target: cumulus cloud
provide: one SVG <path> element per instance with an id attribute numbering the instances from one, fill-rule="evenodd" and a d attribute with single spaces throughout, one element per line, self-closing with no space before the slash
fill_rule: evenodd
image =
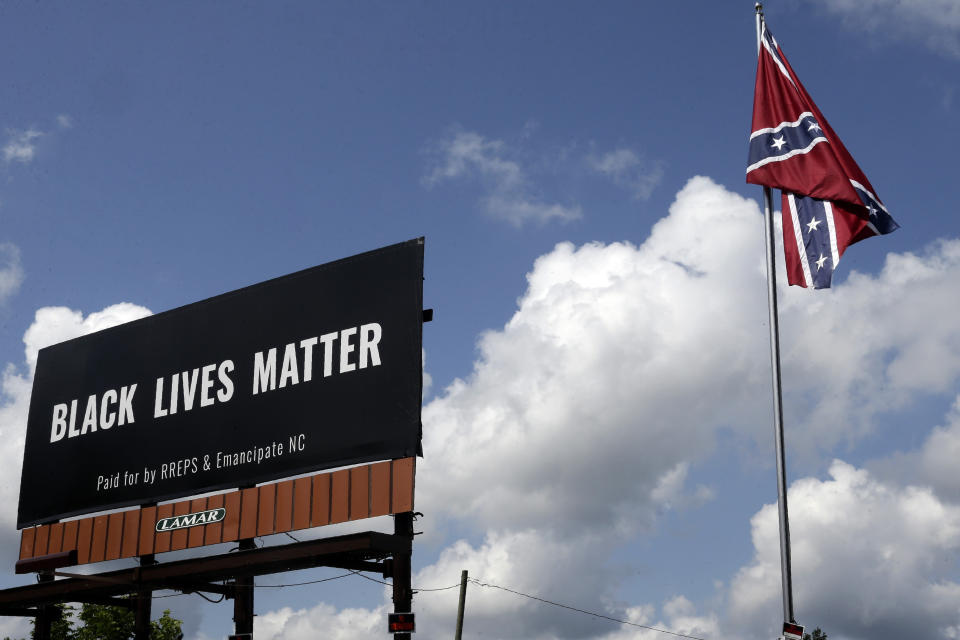
<path id="1" fill-rule="evenodd" d="M 945 423 L 934 428 L 926 437 L 921 445 L 915 450 L 907 452 L 899 452 L 870 462 L 867 467 L 879 476 L 893 481 L 918 484 L 931 487 L 939 498 L 955 503 L 960 503 L 960 477 L 957 473 L 957 460 L 960 460 L 960 395 L 946 417 Z"/>
<path id="2" fill-rule="evenodd" d="M 7 129 L 7 141 L 2 150 L 4 162 L 8 164 L 16 162 L 22 164 L 28 164 L 35 159 L 38 145 L 43 138 L 56 134 L 56 130 L 48 132 L 32 126 L 25 129 Z M 58 114 L 55 119 L 57 129 L 64 130 L 72 128 L 73 120 L 71 116 L 66 114 Z"/>
<path id="3" fill-rule="evenodd" d="M 620 148 L 603 154 L 591 154 L 587 156 L 586 161 L 589 167 L 594 171 L 608 177 L 616 184 L 629 190 L 637 200 L 645 200 L 649 198 L 655 188 L 661 181 L 663 177 L 663 167 L 658 164 L 649 167 L 637 152 L 627 148 Z"/>
<path id="4" fill-rule="evenodd" d="M 23 340 L 25 346 L 23 363 L 6 363 L 0 381 L 0 458 L 9 462 L 0 469 L 0 502 L 7 505 L 16 505 L 18 500 L 22 457 L 31 389 L 39 350 L 43 347 L 150 315 L 150 310 L 130 303 L 120 303 L 83 317 L 83 313 L 64 307 L 46 307 L 38 310 L 32 323 L 25 333 Z M 0 514 L 0 540 L 7 551 L 9 563 L 13 564 L 19 545 L 15 540 L 15 511 L 9 509 Z"/>
<path id="5" fill-rule="evenodd" d="M 689 181 L 643 244 L 560 244 L 535 262 L 515 311 L 503 327 L 482 334 L 472 374 L 454 381 L 423 409 L 425 458 L 418 464 L 417 508 L 430 516 L 428 535 L 417 539 L 442 549 L 437 560 L 417 573 L 414 584 L 431 587 L 451 585 L 464 567 L 480 580 L 616 617 L 715 638 L 719 619 L 733 637 L 764 638 L 778 610 L 779 578 L 775 509 L 766 506 L 754 519 L 755 561 L 736 575 L 728 596 L 731 612 L 698 609 L 679 593 L 660 603 L 622 602 L 616 598 L 620 575 L 611 565 L 619 548 L 651 532 L 669 509 L 695 508 L 713 495 L 711 486 L 689 487 L 691 471 L 712 454 L 720 432 L 758 443 L 768 464 L 771 415 L 762 221 L 757 205 L 700 176 Z M 891 255 L 879 275 L 853 274 L 831 292 L 781 291 L 786 397 L 791 438 L 817 453 L 864 436 L 878 415 L 936 393 L 956 393 L 960 328 L 955 322 L 960 264 L 960 241 L 933 244 L 923 255 Z M 867 564 L 892 553 L 888 568 L 902 561 L 903 573 L 867 572 L 876 582 L 868 591 L 887 604 L 895 596 L 881 592 L 887 577 L 905 579 L 936 602 L 925 609 L 937 634 L 953 625 L 943 603 L 953 590 L 946 557 L 955 551 L 953 510 L 928 490 L 885 484 L 861 471 L 837 462 L 830 481 L 810 479 L 794 484 L 795 558 L 833 576 L 828 559 L 853 574 L 853 564 L 840 562 L 842 549 Z M 575 617 L 562 619 L 536 602 L 496 589 L 471 586 L 471 619 L 495 626 L 507 638 L 648 638 L 643 629 Z M 859 582 L 802 576 L 811 582 L 797 593 L 806 619 L 853 638 L 869 627 L 867 602 L 854 594 Z M 415 599 L 426 629 L 451 630 L 456 589 Z M 856 549 L 857 539 L 869 529 L 853 521 L 857 514 L 885 533 Z M 845 618 L 827 606 L 846 600 L 850 592 L 857 614 Z M 899 522 L 888 527 L 881 516 L 892 508 Z M 918 526 L 938 532 L 927 535 L 909 523 L 915 511 Z M 924 572 L 939 561 L 942 565 L 924 582 Z M 827 547 L 832 536 L 840 539 L 839 551 Z M 914 548 L 900 555 L 900 543 Z"/>
<path id="6" fill-rule="evenodd" d="M 885 38 L 891 36 L 920 41 L 933 50 L 952 56 L 960 57 L 960 5 L 953 0 L 914 0 L 910 2 L 899 0 L 818 0 L 819 4 L 832 14 L 842 16 L 851 28 L 863 29 L 876 36 Z"/>
<path id="7" fill-rule="evenodd" d="M 591 637 L 606 640 L 650 640 L 661 637 L 663 628 L 694 635 L 717 628 L 715 615 L 698 615 L 693 604 L 680 595 L 669 598 L 660 608 L 650 605 L 621 607 L 610 602 L 607 597 L 606 572 L 591 564 L 586 555 L 574 553 L 568 543 L 544 537 L 532 530 L 517 532 L 490 532 L 481 545 L 474 546 L 461 539 L 444 550 L 437 562 L 414 574 L 412 584 L 440 590 L 415 597 L 418 633 L 426 637 L 448 637 L 454 635 L 461 569 L 468 568 L 466 636 L 478 635 L 480 629 L 493 630 L 492 637 L 543 639 Z M 271 640 L 305 640 L 316 636 L 317 629 L 324 629 L 324 637 L 372 640 L 382 636 L 384 621 L 389 610 L 389 590 L 384 590 L 384 605 L 370 609 L 349 608 L 338 610 L 325 603 L 296 611 L 288 606 L 256 617 L 255 635 Z M 615 619 L 606 619 L 577 612 L 541 600 L 570 605 Z M 600 544 L 603 540 L 583 539 L 580 544 Z"/>
<path id="8" fill-rule="evenodd" d="M 21 264 L 19 247 L 11 243 L 0 243 L 0 306 L 17 292 L 24 279 L 24 272 Z"/>
<path id="9" fill-rule="evenodd" d="M 826 629 L 832 638 L 956 638 L 960 628 L 960 612 L 957 607 L 960 585 L 956 580 L 955 559 L 960 543 L 960 507 L 940 501 L 929 489 L 883 483 L 865 471 L 838 460 L 831 465 L 828 480 L 808 478 L 795 482 L 789 489 L 795 603 L 800 617 Z M 751 520 L 755 559 L 737 573 L 730 587 L 729 623 L 757 638 L 776 636 L 776 613 L 780 606 L 780 570 L 778 518 L 775 504 L 763 507 Z"/>
<path id="10" fill-rule="evenodd" d="M 436 562 L 415 575 L 415 584 L 433 586 L 454 582 L 464 567 L 480 580 L 646 624 L 661 619 L 668 624 L 694 617 L 677 605 L 657 616 L 656 606 L 631 607 L 615 601 L 616 571 L 607 565 L 611 551 L 651 526 L 663 510 L 696 506 L 711 496 L 709 487 L 686 488 L 690 461 L 708 455 L 716 429 L 749 421 L 758 395 L 767 385 L 765 341 L 756 340 L 745 316 L 763 317 L 762 229 L 756 204 L 719 187 L 707 178 L 695 178 L 682 190 L 668 215 L 640 248 L 626 243 L 574 245 L 564 243 L 536 261 L 515 314 L 501 330 L 488 332 L 479 339 L 479 358 L 469 379 L 456 381 L 424 408 L 425 458 L 419 463 L 417 508 L 430 514 L 434 537 L 445 519 L 480 533 L 479 538 L 451 543 Z M 495 625 L 507 637 L 627 637 L 609 623 L 582 616 L 560 617 L 544 605 L 494 588 L 471 588 L 470 623 Z M 417 599 L 425 628 L 452 628 L 456 589 Z M 732 286 L 746 279 L 757 286 Z"/>
<path id="11" fill-rule="evenodd" d="M 429 187 L 444 181 L 462 178 L 479 180 L 485 185 L 486 193 L 482 200 L 482 206 L 492 216 L 501 218 L 518 227 L 530 222 L 541 224 L 554 221 L 568 222 L 582 217 L 580 205 L 545 202 L 534 195 L 534 185 L 519 159 L 519 153 L 501 140 L 491 140 L 477 133 L 463 130 L 455 130 L 431 149 L 434 161 L 433 167 L 423 179 L 423 183 Z"/>
<path id="12" fill-rule="evenodd" d="M 8 132 L 8 139 L 7 143 L 3 148 L 3 154 L 5 162 L 9 163 L 14 162 L 18 162 L 25 165 L 34 159 L 36 151 L 36 146 L 38 139 L 42 137 L 45 133 L 33 128 L 29 128 L 25 130 L 12 130 Z"/>
<path id="13" fill-rule="evenodd" d="M 322 630 L 321 637 L 333 640 L 370 640 L 383 637 L 387 610 L 385 605 L 373 610 L 350 608 L 338 610 L 329 605 L 321 603 L 311 608 L 295 609 L 286 607 L 257 616 L 254 620 L 254 637 L 270 640 L 313 640 L 318 637 L 318 630 Z"/>
<path id="14" fill-rule="evenodd" d="M 680 192 L 668 218 L 660 221 L 642 247 L 623 244 L 573 246 L 565 243 L 537 260 L 515 314 L 501 331 L 491 331 L 480 337 L 478 361 L 469 380 L 458 380 L 424 409 L 425 454 L 419 486 L 424 503 L 443 505 L 447 513 L 491 526 L 537 526 L 558 532 L 585 526 L 632 531 L 648 524 L 664 500 L 677 500 L 677 465 L 708 453 L 715 429 L 745 421 L 766 386 L 764 341 L 756 339 L 747 317 L 762 317 L 764 306 L 760 265 L 763 247 L 755 204 L 697 177 Z M 464 490 L 469 486 L 484 486 L 484 492 Z M 757 286 L 729 286 L 747 280 Z"/>
<path id="15" fill-rule="evenodd" d="M 795 432 L 804 434 L 795 441 L 800 447 L 827 450 L 839 442 L 849 441 L 870 432 L 875 414 L 900 407 L 931 393 L 950 393 L 960 378 L 960 326 L 954 320 L 960 308 L 957 284 L 960 280 L 960 240 L 935 242 L 922 254 L 889 254 L 879 276 L 852 273 L 845 283 L 815 295 L 795 287 L 781 295 L 782 341 L 785 380 L 790 380 Z"/>

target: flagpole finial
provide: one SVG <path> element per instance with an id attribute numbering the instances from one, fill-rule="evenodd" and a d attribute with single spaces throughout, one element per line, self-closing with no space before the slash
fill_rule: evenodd
<path id="1" fill-rule="evenodd" d="M 762 16 L 763 14 L 763 6 L 761 2 L 756 2 L 755 5 L 755 9 L 756 13 Z"/>

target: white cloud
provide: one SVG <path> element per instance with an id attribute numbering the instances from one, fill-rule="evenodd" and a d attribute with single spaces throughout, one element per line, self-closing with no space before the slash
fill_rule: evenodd
<path id="1" fill-rule="evenodd" d="M 956 638 L 960 628 L 960 612 L 956 604 L 960 595 L 960 583 L 956 582 L 955 560 L 960 544 L 960 507 L 939 501 L 928 488 L 898 486 L 881 482 L 867 472 L 840 461 L 833 462 L 828 481 L 808 478 L 796 481 L 789 489 L 795 603 L 799 621 L 820 626 L 832 637 L 856 639 L 877 638 Z M 775 636 L 781 600 L 778 518 L 775 504 L 763 507 L 751 520 L 755 559 L 737 574 L 730 588 L 729 624 L 741 631 L 736 635 L 759 638 Z"/>
<path id="2" fill-rule="evenodd" d="M 95 332 L 148 316 L 153 312 L 144 307 L 126 302 L 122 302 L 110 306 L 100 311 L 83 316 L 82 312 L 63 307 L 45 307 L 37 310 L 34 321 L 25 333 L 23 340 L 25 345 L 25 358 L 30 370 L 31 378 L 35 367 L 38 352 L 41 348 L 80 336 Z"/>
<path id="3" fill-rule="evenodd" d="M 844 17 L 847 25 L 852 28 L 865 30 L 880 37 L 892 36 L 920 41 L 933 50 L 953 56 L 960 56 L 960 5 L 954 0 L 913 0 L 906 2 L 902 0 L 818 0 L 819 4 L 831 13 Z"/>
<path id="4" fill-rule="evenodd" d="M 371 640 L 384 637 L 386 625 L 387 609 L 385 605 L 373 610 L 352 608 L 337 610 L 329 605 L 321 603 L 311 608 L 295 610 L 289 607 L 259 615 L 254 620 L 254 637 L 266 640 L 313 640 L 319 637 L 332 640 Z"/>
<path id="5" fill-rule="evenodd" d="M 690 180 L 643 244 L 561 244 L 535 262 L 515 312 L 502 328 L 482 334 L 472 374 L 454 382 L 423 409 L 425 458 L 418 464 L 417 509 L 429 514 L 431 526 L 418 542 L 442 549 L 438 559 L 415 575 L 414 585 L 433 587 L 454 584 L 463 568 L 480 580 L 612 616 L 707 637 L 718 637 L 718 625 L 731 637 L 763 638 L 780 608 L 775 511 L 765 507 L 754 520 L 757 559 L 738 575 L 728 595 L 733 613 L 699 612 L 679 593 L 660 603 L 617 601 L 616 555 L 626 544 L 646 535 L 669 508 L 694 508 L 711 497 L 711 487 L 688 487 L 690 473 L 713 452 L 716 435 L 727 430 L 758 444 L 768 464 L 771 412 L 761 218 L 757 205 L 701 177 Z M 891 255 L 880 275 L 853 274 L 833 291 L 813 293 L 796 289 L 781 291 L 786 397 L 791 438 L 815 454 L 855 440 L 871 429 L 877 416 L 937 393 L 958 394 L 960 327 L 956 322 L 960 276 L 960 240 L 935 244 L 923 255 Z M 953 509 L 925 490 L 885 484 L 840 463 L 832 481 L 806 480 L 794 485 L 795 559 L 833 576 L 826 558 L 853 575 L 855 565 L 842 563 L 844 550 L 869 566 L 889 550 L 903 563 L 902 577 L 930 600 L 928 631 L 952 625 L 943 602 L 955 589 L 949 573 L 923 573 L 939 561 L 948 572 L 947 553 L 955 553 Z M 654 633 L 577 616 L 563 617 L 545 606 L 504 591 L 472 586 L 468 597 L 472 620 L 511 638 L 654 638 Z M 805 575 L 798 597 L 804 619 L 824 627 L 834 638 L 859 638 L 873 613 L 857 593 L 857 575 L 833 582 Z M 419 595 L 414 603 L 426 629 L 452 630 L 456 590 Z M 888 579 L 877 569 L 867 592 L 904 614 L 882 590 Z M 827 607 L 851 598 L 856 606 L 859 623 Z M 886 530 L 857 548 L 870 527 Z M 888 526 L 882 516 L 893 509 L 899 522 Z M 928 534 L 909 525 L 911 518 L 922 524 Z M 836 536 L 841 552 L 827 546 Z M 856 524 L 858 513 L 870 526 Z M 443 538 L 455 531 L 456 543 Z"/>
<path id="6" fill-rule="evenodd" d="M 0 243 L 0 305 L 3 304 L 17 292 L 24 279 L 24 273 L 20 259 L 20 251 L 18 247 L 11 243 Z"/>
<path id="7" fill-rule="evenodd" d="M 8 164 L 15 162 L 23 164 L 28 164 L 33 161 L 37 153 L 37 146 L 41 139 L 57 132 L 43 131 L 34 127 L 29 127 L 23 130 L 13 129 L 7 129 L 7 143 L 3 146 L 2 151 L 4 162 Z M 59 114 L 55 119 L 58 130 L 65 130 L 73 127 L 73 118 L 66 114 Z"/>
<path id="8" fill-rule="evenodd" d="M 4 159 L 7 163 L 16 162 L 26 164 L 32 161 L 36 152 L 36 143 L 38 139 L 42 137 L 44 133 L 32 128 L 20 131 L 16 130 L 11 130 L 8 135 L 8 142 L 3 148 L 3 153 Z"/>
<path id="9" fill-rule="evenodd" d="M 960 459 L 960 397 L 958 397 L 947 419 L 947 423 L 934 429 L 928 436 L 918 455 L 911 456 L 911 461 L 918 473 L 919 478 L 934 487 L 938 494 L 955 502 L 960 502 L 960 476 L 957 472 L 957 464 Z"/>
<path id="10" fill-rule="evenodd" d="M 566 222 L 581 218 L 581 210 L 578 204 L 565 204 L 545 202 L 534 196 L 532 182 L 517 158 L 518 153 L 501 140 L 490 140 L 475 132 L 455 130 L 432 149 L 436 162 L 422 182 L 427 186 L 433 186 L 443 181 L 461 178 L 475 178 L 485 183 L 486 193 L 482 200 L 483 207 L 492 216 L 501 218 L 518 227 L 530 222 L 542 224 L 553 221 Z"/>
<path id="11" fill-rule="evenodd" d="M 958 396 L 946 418 L 945 424 L 936 427 L 931 431 L 918 449 L 910 452 L 898 452 L 869 463 L 868 468 L 879 476 L 893 481 L 920 484 L 931 487 L 939 498 L 956 503 L 960 503 L 960 476 L 957 472 L 957 460 L 960 460 L 960 396 Z M 910 425 L 915 429 L 917 425 Z"/>
<path id="12" fill-rule="evenodd" d="M 487 332 L 479 342 L 480 355 L 470 379 L 456 381 L 424 410 L 425 455 L 419 487 L 422 504 L 493 527 L 537 527 L 560 532 L 584 526 L 630 530 L 648 524 L 668 494 L 675 500 L 679 488 L 666 492 L 663 478 L 677 473 L 676 465 L 709 453 L 715 429 L 744 422 L 757 406 L 757 388 L 766 385 L 766 345 L 750 327 L 749 316 L 762 317 L 765 306 L 761 275 L 762 239 L 756 205 L 702 178 L 695 178 L 679 193 L 668 217 L 658 223 L 644 246 L 591 244 L 578 248 L 563 243 L 537 260 L 516 313 L 501 331 Z"/>
<path id="13" fill-rule="evenodd" d="M 39 350 L 43 347 L 146 316 L 151 313 L 148 309 L 129 303 L 119 303 L 84 317 L 81 312 L 62 307 L 44 307 L 36 312 L 34 321 L 24 334 L 26 372 L 21 374 L 21 364 L 7 362 L 0 379 L 0 458 L 10 462 L 0 467 L 0 504 L 16 505 L 18 501 L 23 449 L 31 388 Z M 9 563 L 13 563 L 20 544 L 15 540 L 15 509 L 6 509 L 0 516 L 0 542 L 7 551 Z"/>
<path id="14" fill-rule="evenodd" d="M 589 556 L 575 551 L 584 545 L 603 545 L 604 539 L 583 538 L 574 545 L 529 530 L 517 532 L 490 532 L 478 547 L 460 539 L 445 549 L 436 562 L 412 576 L 413 587 L 441 590 L 417 593 L 414 600 L 419 637 L 436 638 L 454 636 L 461 570 L 469 571 L 466 599 L 465 637 L 474 637 L 485 633 L 491 637 L 540 639 L 593 637 L 608 640 L 650 640 L 664 636 L 650 627 L 697 635 L 717 626 L 715 616 L 697 616 L 693 605 L 681 596 L 670 597 L 662 606 L 662 618 L 656 618 L 657 607 L 650 605 L 624 607 L 608 600 L 608 572 L 591 563 Z M 254 635 L 271 640 L 298 640 L 315 637 L 318 629 L 324 630 L 324 637 L 370 639 L 381 637 L 389 607 L 389 589 L 384 590 L 384 605 L 371 609 L 337 609 L 323 602 L 309 609 L 292 610 L 289 606 L 256 617 Z M 634 624 L 628 626 L 544 602 L 536 598 L 564 604 Z"/>
<path id="15" fill-rule="evenodd" d="M 633 150 L 626 148 L 621 148 L 599 155 L 593 154 L 587 155 L 586 162 L 591 169 L 610 178 L 614 183 L 631 191 L 634 197 L 639 200 L 645 200 L 649 198 L 653 190 L 661 181 L 663 177 L 663 168 L 659 165 L 648 167 L 646 162 Z"/>
<path id="16" fill-rule="evenodd" d="M 875 414 L 903 406 L 929 393 L 951 393 L 960 378 L 960 325 L 953 320 L 960 311 L 960 240 L 936 242 L 923 255 L 890 253 L 880 274 L 873 276 L 852 272 L 847 281 L 829 291 L 811 292 L 794 287 L 781 295 L 782 340 L 785 385 L 792 409 L 797 444 L 805 449 L 829 450 L 833 445 L 870 432 Z"/>

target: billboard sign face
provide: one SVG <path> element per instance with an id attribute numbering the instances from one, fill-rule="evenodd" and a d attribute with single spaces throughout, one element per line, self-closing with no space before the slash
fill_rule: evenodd
<path id="1" fill-rule="evenodd" d="M 29 412 L 18 514 L 18 528 L 79 514 L 135 504 L 144 504 L 344 465 L 417 455 L 420 444 L 423 240 L 417 239 L 313 268 L 42 349 L 39 354 Z"/>

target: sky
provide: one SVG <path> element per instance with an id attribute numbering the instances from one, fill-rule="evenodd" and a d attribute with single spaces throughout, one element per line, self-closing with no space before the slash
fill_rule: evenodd
<path id="1" fill-rule="evenodd" d="M 469 571 L 464 638 L 642 640 L 674 637 L 664 631 L 704 638 L 773 639 L 782 620 L 761 191 L 744 181 L 757 54 L 753 2 L 407 2 L 3 3 L 0 7 L 0 248 L 0 510 L 1 588 L 33 581 L 13 574 L 19 538 L 15 522 L 26 417 L 37 351 L 47 345 L 336 259 L 417 237 L 426 237 L 424 305 L 436 313 L 424 330 L 424 457 L 418 462 L 413 580 L 419 639 L 453 636 L 458 589 L 461 570 Z M 847 250 L 827 291 L 786 288 L 781 258 L 779 290 L 787 460 L 797 620 L 838 640 L 960 639 L 960 474 L 960 215 L 945 188 L 955 182 L 960 110 L 960 6 L 953 0 L 771 0 L 765 7 L 768 25 L 802 81 L 902 228 Z M 264 640 L 384 637 L 390 590 L 382 584 L 326 568 L 257 579 L 255 636 Z M 158 593 L 154 613 L 168 607 L 183 621 L 186 640 L 213 640 L 231 633 L 232 604 Z M 295 534 L 302 539 L 392 526 L 389 517 Z M 23 637 L 27 623 L 6 617 L 0 634 Z M 630 624 L 560 608 L 518 594 L 544 599 Z M 90 572 L 130 565 L 130 560 L 87 567 Z M 275 585 L 338 578 L 301 587 Z M 279 535 L 260 544 L 290 543 Z"/>

